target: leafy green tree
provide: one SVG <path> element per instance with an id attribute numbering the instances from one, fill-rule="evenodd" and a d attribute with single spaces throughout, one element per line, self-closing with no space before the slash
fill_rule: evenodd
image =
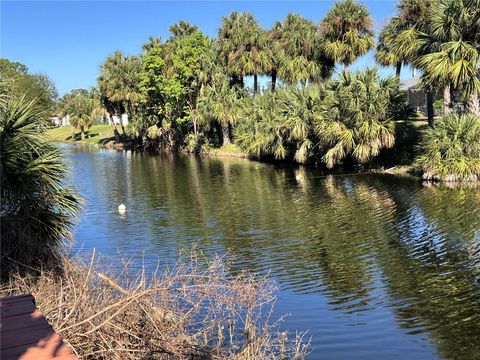
<path id="1" fill-rule="evenodd" d="M 336 61 L 342 63 L 347 71 L 352 63 L 360 56 L 365 54 L 374 47 L 373 28 L 373 21 L 366 6 L 353 0 L 343 0 L 334 4 L 332 8 L 327 14 L 320 24 L 320 36 L 322 40 L 322 47 L 325 53 Z"/>
<path id="2" fill-rule="evenodd" d="M 8 86 L 3 81 L 0 85 L 0 186 L 1 192 L 0 219 L 2 239 L 1 250 L 2 277 L 11 266 L 19 263 L 34 266 L 54 261 L 54 253 L 59 249 L 55 247 L 69 237 L 69 229 L 78 210 L 79 200 L 73 191 L 64 187 L 65 177 L 65 169 L 59 149 L 51 143 L 44 131 L 49 126 L 48 109 L 43 109 L 33 100 L 28 100 L 26 96 L 13 96 Z"/>
<path id="3" fill-rule="evenodd" d="M 202 83 L 202 60 L 209 47 L 209 40 L 202 32 L 196 31 L 188 36 L 173 38 L 165 43 L 150 47 L 143 57 L 143 69 L 141 77 L 140 87 L 145 100 L 146 115 L 152 118 L 150 135 L 166 137 L 169 147 L 176 147 L 176 137 L 180 136 L 191 123 L 195 130 L 197 126 L 196 115 L 197 101 Z"/>
<path id="4" fill-rule="evenodd" d="M 25 65 L 18 62 L 12 62 L 7 59 L 3 58 L 0 61 L 0 79 L 10 82 L 9 88 L 12 96 L 24 97 L 28 100 L 35 100 L 36 105 L 43 109 L 48 109 L 48 111 L 52 111 L 54 107 L 55 101 L 58 95 L 54 83 L 44 74 L 30 74 L 27 67 Z"/>

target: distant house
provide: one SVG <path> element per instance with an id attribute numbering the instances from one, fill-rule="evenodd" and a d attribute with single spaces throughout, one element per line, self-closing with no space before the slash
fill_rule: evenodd
<path id="1" fill-rule="evenodd" d="M 60 118 L 61 117 L 56 116 L 52 117 L 51 120 L 53 124 L 54 125 L 58 127 L 70 126 L 70 116 L 68 115 L 65 116 Z"/>
<path id="2" fill-rule="evenodd" d="M 416 76 L 409 79 L 404 80 L 400 81 L 399 90 L 406 92 L 407 98 L 407 103 L 416 111 L 426 115 L 426 95 L 425 91 L 421 88 L 420 83 L 420 77 Z M 434 101 L 442 99 L 442 91 L 438 91 L 434 97 Z"/>
<path id="3" fill-rule="evenodd" d="M 128 115 L 126 114 L 122 114 L 120 118 L 116 115 L 113 116 L 113 120 L 115 124 L 120 124 L 120 119 L 123 124 L 124 125 L 128 125 L 129 121 L 128 119 Z"/>

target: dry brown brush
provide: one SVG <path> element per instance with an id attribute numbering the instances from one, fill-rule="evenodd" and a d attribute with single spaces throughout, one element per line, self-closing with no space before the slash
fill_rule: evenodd
<path id="1" fill-rule="evenodd" d="M 304 334 L 297 334 L 290 340 L 285 332 L 279 332 L 279 321 L 270 321 L 274 300 L 274 287 L 263 277 L 244 274 L 229 277 L 224 259 L 217 257 L 210 261 L 193 251 L 183 254 L 174 266 L 164 267 L 147 275 L 144 269 L 137 270 L 127 261 L 106 269 L 94 254 L 88 262 L 75 258 L 63 257 L 60 261 L 61 272 L 50 270 L 39 270 L 39 274 L 28 276 L 13 273 L 0 290 L 1 295 L 32 293 L 36 299 L 37 305 L 64 340 L 80 359 L 290 359 L 303 359 L 307 352 L 308 344 L 303 341 Z"/>

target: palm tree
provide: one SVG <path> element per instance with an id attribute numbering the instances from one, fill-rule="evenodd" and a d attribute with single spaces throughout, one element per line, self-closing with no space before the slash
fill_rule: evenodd
<path id="1" fill-rule="evenodd" d="M 392 17 L 385 27 L 383 29 L 380 34 L 375 55 L 375 59 L 380 65 L 385 66 L 396 66 L 396 76 L 400 78 L 402 65 L 407 60 L 403 58 L 402 55 L 394 51 L 393 43 L 396 37 L 401 29 L 401 25 L 399 17 Z"/>
<path id="2" fill-rule="evenodd" d="M 181 21 L 177 23 L 172 25 L 169 27 L 169 31 L 173 36 L 173 38 L 178 38 L 188 36 L 192 34 L 196 31 L 198 31 L 198 27 L 195 25 L 190 24 L 188 21 L 182 20 Z"/>
<path id="3" fill-rule="evenodd" d="M 121 119 L 125 111 L 132 119 L 136 114 L 136 110 L 142 99 L 142 94 L 139 87 L 142 68 L 142 64 L 140 58 L 135 56 L 124 56 L 121 51 L 117 51 L 113 55 L 109 56 L 101 67 L 98 83 L 103 102 L 109 114 L 110 122 L 115 133 L 115 126 L 112 115 L 116 115 Z M 126 137 L 125 127 L 122 119 L 120 122 L 124 138 Z"/>
<path id="4" fill-rule="evenodd" d="M 2 272 L 7 272 L 12 262 L 20 263 L 37 267 L 41 261 L 54 261 L 56 247 L 70 236 L 69 230 L 72 225 L 72 221 L 79 208 L 79 199 L 72 190 L 64 187 L 66 171 L 59 148 L 54 145 L 45 133 L 49 123 L 48 112 L 37 105 L 36 100 L 29 101 L 23 95 L 15 98 L 10 96 L 11 92 L 5 84 L 0 84 L 0 185 L 1 193 L 0 212 L 2 241 L 1 246 L 1 254 Z"/>
<path id="5" fill-rule="evenodd" d="M 280 91 L 273 93 L 267 93 L 260 97 L 256 97 L 246 98 L 241 104 L 239 109 L 241 118 L 235 130 L 236 144 L 244 151 L 251 156 L 258 158 L 272 156 L 276 159 L 285 159 L 288 154 L 288 146 L 287 142 L 288 134 L 288 129 L 283 122 L 279 114 L 277 101 Z"/>
<path id="6" fill-rule="evenodd" d="M 243 91 L 237 86 L 231 86 L 227 78 L 225 77 L 217 79 L 217 81 L 205 87 L 204 92 L 199 98 L 198 111 L 203 125 L 207 127 L 210 124 L 217 124 L 221 127 L 223 144 L 230 144 L 232 141 L 232 129 L 236 122 L 238 117 L 238 108 L 239 100 L 243 95 Z"/>
<path id="7" fill-rule="evenodd" d="M 278 74 L 281 79 L 288 84 L 293 85 L 300 83 L 305 86 L 310 80 L 315 82 L 323 78 L 330 76 L 334 66 L 333 61 L 324 56 L 319 47 L 319 42 L 315 35 L 317 28 L 314 23 L 304 18 L 298 14 L 291 13 L 284 19 L 283 23 L 277 22 L 272 29 L 272 37 L 275 41 L 276 45 L 273 51 L 278 59 Z"/>
<path id="8" fill-rule="evenodd" d="M 93 88 L 89 91 L 84 89 L 76 89 L 65 95 L 64 112 L 70 115 L 70 122 L 73 127 L 80 130 L 81 140 L 85 140 L 85 130 L 91 127 L 94 120 L 102 116 L 103 110 L 100 102 L 100 98 Z"/>
<path id="9" fill-rule="evenodd" d="M 480 3 L 476 0 L 440 0 L 432 10 L 429 20 L 429 25 L 424 32 L 420 33 L 417 38 L 418 54 L 415 64 L 424 71 L 423 80 L 426 86 L 432 87 L 440 85 L 444 86 L 444 112 L 448 114 L 451 97 L 451 91 L 460 91 L 465 98 L 469 100 L 469 111 L 476 115 L 480 115 L 478 96 L 480 89 L 479 69 L 480 55 L 480 24 L 478 20 L 480 16 Z"/>
<path id="10" fill-rule="evenodd" d="M 480 180 L 480 121 L 478 117 L 470 115 L 465 115 L 453 114 L 442 119 L 434 129 L 430 128 L 423 134 L 422 145 L 420 155 L 416 160 L 416 164 L 420 167 L 423 172 L 423 177 L 426 179 L 453 181 L 461 180 L 474 181 Z"/>
<path id="11" fill-rule="evenodd" d="M 256 158 L 267 157 L 273 157 L 277 159 L 284 159 L 288 158 L 300 163 L 304 163 L 314 156 L 314 152 L 319 148 L 315 132 L 319 120 L 320 106 L 323 94 L 323 88 L 319 86 L 310 86 L 305 88 L 294 87 L 286 89 L 280 89 L 275 92 L 268 93 L 259 98 L 248 98 L 243 100 L 240 109 L 239 121 L 235 130 L 236 142 L 243 151 Z"/>
<path id="12" fill-rule="evenodd" d="M 398 86 L 399 82 L 398 78 L 388 78 L 381 81 L 375 69 L 367 69 L 366 71 L 357 73 L 343 72 L 338 80 L 333 83 L 322 104 L 321 119 L 318 123 L 316 131 L 321 143 L 326 145 L 325 154 L 322 158 L 328 168 L 331 168 L 348 156 L 350 156 L 360 163 L 365 163 L 377 156 L 382 148 L 389 148 L 393 146 L 395 141 L 394 132 L 395 125 L 390 113 L 390 103 L 399 91 Z"/>
<path id="13" fill-rule="evenodd" d="M 260 26 L 252 14 L 246 12 L 242 13 L 232 12 L 228 18 L 224 17 L 222 20 L 222 25 L 219 31 L 219 40 L 223 50 L 228 70 L 233 77 L 241 77 L 243 85 L 243 76 L 254 76 L 254 93 L 258 93 L 258 75 L 271 71 L 272 63 L 270 52 L 268 46 L 268 35 Z"/>
<path id="14" fill-rule="evenodd" d="M 333 8 L 328 12 L 325 18 L 321 21 L 319 34 L 322 41 L 322 47 L 325 53 L 336 61 L 342 63 L 348 72 L 349 65 L 355 61 L 358 57 L 365 54 L 374 47 L 373 30 L 373 21 L 366 6 L 353 0 L 344 0 L 334 4 Z"/>

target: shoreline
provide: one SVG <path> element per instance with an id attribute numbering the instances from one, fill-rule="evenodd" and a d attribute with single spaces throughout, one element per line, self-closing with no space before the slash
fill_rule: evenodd
<path id="1" fill-rule="evenodd" d="M 239 159 L 267 164 L 278 164 L 275 162 L 269 162 L 251 158 L 249 155 L 243 152 L 228 151 L 217 148 L 197 154 L 186 151 L 177 151 L 180 153 L 187 155 L 197 155 L 203 158 L 208 157 Z M 375 168 L 354 172 L 356 174 L 366 174 L 370 173 L 381 174 L 388 174 L 401 176 L 405 176 L 422 180 L 421 175 L 416 175 L 413 165 L 396 165 L 388 168 Z M 77 141 L 54 140 L 56 143 L 87 146 L 93 146 L 99 148 L 109 149 L 121 151 L 132 151 L 129 147 L 122 143 L 115 143 L 113 140 L 102 144 L 100 143 L 93 143 L 79 140 Z M 288 164 L 294 166 L 301 166 L 313 169 L 318 168 L 316 165 L 302 164 L 290 161 L 284 161 L 283 164 Z M 334 172 L 327 172 L 327 174 L 337 174 Z M 157 154 L 161 151 L 154 151 L 153 154 Z"/>

